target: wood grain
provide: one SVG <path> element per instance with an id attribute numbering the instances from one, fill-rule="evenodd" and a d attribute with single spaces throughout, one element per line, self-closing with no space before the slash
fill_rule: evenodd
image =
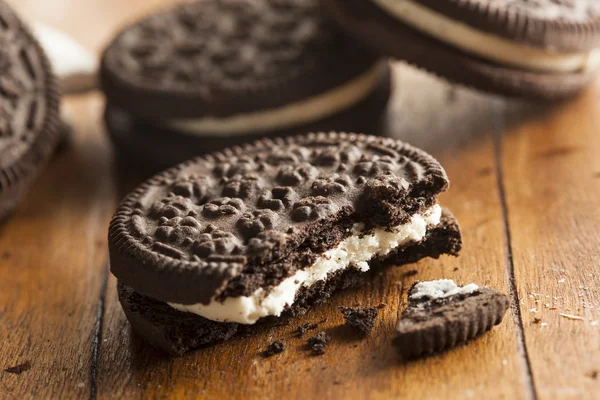
<path id="1" fill-rule="evenodd" d="M 556 109 L 540 118 L 507 131 L 502 143 L 502 164 L 515 276 L 525 332 L 527 348 L 538 396 L 545 399 L 596 398 L 600 392 L 600 305 L 600 257 L 600 209 L 598 205 L 600 197 L 600 124 L 598 96 L 600 82 L 587 95 Z M 572 315 L 582 320 L 568 318 L 563 315 Z"/>
<path id="2" fill-rule="evenodd" d="M 108 219 L 114 209 L 114 196 L 110 175 L 111 154 L 100 130 L 98 108 L 101 100 L 97 97 L 70 102 L 67 106 L 69 112 L 78 116 L 74 126 L 77 134 L 72 137 L 72 143 L 55 157 L 16 212 L 0 229 L 0 336 L 1 340 L 0 365 L 0 398 L 48 397 L 59 394 L 69 397 L 87 396 L 90 384 L 91 353 L 97 300 L 100 292 L 99 280 L 106 257 L 106 232 Z M 31 368 L 18 374 L 4 372 L 7 368 L 28 364 Z"/>

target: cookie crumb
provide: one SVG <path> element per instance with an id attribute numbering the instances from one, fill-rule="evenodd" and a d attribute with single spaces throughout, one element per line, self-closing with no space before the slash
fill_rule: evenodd
<path id="1" fill-rule="evenodd" d="M 325 333 L 327 332 L 321 331 L 314 336 L 308 339 L 307 342 L 311 349 L 313 355 L 321 355 L 325 353 L 326 349 L 326 344 L 330 341 L 330 336 Z"/>
<path id="2" fill-rule="evenodd" d="M 369 334 L 373 328 L 378 314 L 377 308 L 370 307 L 364 308 L 359 308 L 337 307 L 342 313 L 344 317 L 346 325 L 352 328 L 359 330 L 365 336 Z"/>
<path id="3" fill-rule="evenodd" d="M 31 369 L 31 365 L 30 361 L 26 361 L 22 363 L 15 366 L 11 367 L 5 369 L 4 372 L 18 375 Z"/>
<path id="4" fill-rule="evenodd" d="M 590 378 L 595 380 L 598 379 L 598 378 L 600 374 L 598 370 L 592 370 L 586 375 Z"/>
<path id="5" fill-rule="evenodd" d="M 318 326 L 326 322 L 327 322 L 327 318 L 325 318 L 315 323 L 306 323 L 298 327 L 295 333 L 297 337 L 301 338 L 305 337 L 304 336 L 308 331 L 316 329 Z"/>
<path id="6" fill-rule="evenodd" d="M 538 324 L 542 322 L 543 321 L 539 318 L 534 318 L 532 321 L 533 324 Z"/>
<path id="7" fill-rule="evenodd" d="M 276 340 L 267 347 L 267 350 L 264 351 L 263 354 L 265 357 L 269 357 L 282 352 L 285 350 L 285 345 L 282 341 L 278 340 Z"/>

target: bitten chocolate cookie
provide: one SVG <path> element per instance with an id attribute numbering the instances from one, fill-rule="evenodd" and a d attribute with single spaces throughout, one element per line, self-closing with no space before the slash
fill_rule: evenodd
<path id="1" fill-rule="evenodd" d="M 368 49 L 348 38 L 323 16 L 316 0 L 202 0 L 180 5 L 150 16 L 124 29 L 104 52 L 101 68 L 101 86 L 108 99 L 106 121 L 113 141 L 126 157 L 133 156 L 137 162 L 146 160 L 154 167 L 169 166 L 194 156 L 265 136 L 279 136 L 331 129 L 372 129 L 385 110 L 390 92 L 390 80 L 387 62 Z"/>
<path id="2" fill-rule="evenodd" d="M 547 100 L 556 100 L 575 94 L 590 82 L 600 66 L 600 2 L 593 0 L 571 0 L 567 1 L 545 0 L 528 1 L 486 0 L 320 0 L 340 26 L 360 40 L 383 53 L 409 62 L 455 82 L 493 93 Z"/>
<path id="3" fill-rule="evenodd" d="M 402 358 L 406 360 L 422 357 L 441 352 L 466 343 L 490 330 L 493 326 L 500 323 L 509 305 L 508 296 L 488 288 L 480 288 L 475 284 L 471 284 L 460 287 L 451 280 L 443 279 L 434 281 L 418 282 L 409 290 L 408 307 L 402 314 L 394 342 Z"/>
<path id="4" fill-rule="evenodd" d="M 0 0 L 0 220 L 4 219 L 26 193 L 30 185 L 51 156 L 60 138 L 59 101 L 55 80 L 47 58 L 37 41 L 11 8 L 5 2 Z"/>
<path id="5" fill-rule="evenodd" d="M 372 265 L 398 265 L 444 254 L 456 255 L 460 248 L 459 229 L 452 216 L 440 208 L 436 197 L 449 186 L 446 174 L 438 162 L 426 153 L 396 140 L 356 134 L 321 133 L 261 141 L 211 154 L 182 164 L 152 178 L 126 197 L 111 222 L 109 236 L 111 270 L 120 282 L 120 299 L 132 326 L 150 342 L 171 353 L 181 353 L 199 345 L 229 338 L 242 325 L 253 325 L 270 319 L 298 314 L 327 299 L 334 291 L 348 287 L 364 279 Z M 440 240 L 445 234 L 449 241 Z"/>

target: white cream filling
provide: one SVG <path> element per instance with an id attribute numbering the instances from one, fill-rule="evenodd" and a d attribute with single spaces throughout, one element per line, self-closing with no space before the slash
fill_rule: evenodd
<path id="1" fill-rule="evenodd" d="M 398 226 L 390 231 L 378 228 L 363 234 L 364 225 L 356 224 L 353 228 L 353 235 L 345 239 L 336 247 L 326 252 L 316 260 L 313 265 L 303 270 L 298 271 L 267 292 L 262 288 L 257 290 L 250 296 L 228 298 L 223 301 L 213 300 L 208 304 L 194 304 L 188 305 L 167 303 L 171 306 L 179 310 L 193 313 L 214 321 L 225 322 L 235 322 L 243 324 L 254 324 L 258 319 L 268 316 L 280 316 L 286 307 L 292 305 L 296 297 L 297 292 L 303 287 L 308 288 L 318 282 L 326 279 L 328 275 L 343 270 L 353 267 L 365 272 L 370 269 L 368 261 L 377 256 L 385 256 L 397 247 L 410 242 L 418 242 L 426 236 L 428 226 L 435 226 L 439 224 L 442 212 L 439 205 L 434 205 L 423 213 L 413 215 L 408 223 Z"/>
<path id="2" fill-rule="evenodd" d="M 561 53 L 520 44 L 485 32 L 480 31 L 465 24 L 454 20 L 423 6 L 412 0 L 371 0 L 395 18 L 428 35 L 462 50 L 496 62 L 527 69 L 559 73 L 593 70 L 600 66 L 600 53 L 598 49 L 588 52 Z"/>
<path id="3" fill-rule="evenodd" d="M 445 279 L 440 280 L 426 281 L 417 283 L 413 288 L 409 297 L 410 300 L 417 300 L 425 298 L 434 299 L 444 298 L 459 294 L 470 294 L 479 289 L 479 286 L 473 283 L 460 287 L 453 280 Z"/>
<path id="4" fill-rule="evenodd" d="M 197 119 L 178 119 L 163 121 L 164 125 L 190 135 L 205 136 L 223 135 L 232 136 L 239 136 L 259 131 L 268 131 L 288 128 L 293 126 L 318 120 L 332 115 L 356 104 L 372 93 L 377 85 L 379 80 L 387 67 L 387 61 L 381 61 L 360 76 L 336 88 L 313 97 L 277 108 L 254 112 L 239 114 L 229 117 L 221 118 L 209 117 Z"/>

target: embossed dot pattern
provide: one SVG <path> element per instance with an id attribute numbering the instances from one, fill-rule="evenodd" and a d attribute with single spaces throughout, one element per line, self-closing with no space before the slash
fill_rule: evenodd
<path id="1" fill-rule="evenodd" d="M 0 1 L 0 168 L 6 168 L 10 166 L 30 148 L 32 144 L 44 128 L 48 115 L 48 102 L 47 87 L 49 83 L 49 72 L 42 55 L 41 50 L 28 31 L 24 29 L 21 23 L 14 14 L 4 3 Z"/>
<path id="2" fill-rule="evenodd" d="M 324 27 L 324 20 L 319 17 L 319 9 L 314 0 L 203 0 L 178 7 L 149 17 L 140 23 L 130 27 L 118 39 L 109 53 L 110 62 L 123 74 L 135 80 L 142 78 L 147 82 L 166 83 L 182 87 L 201 87 L 210 91 L 222 88 L 234 88 L 247 82 L 258 83 L 262 80 L 287 79 L 313 67 L 321 61 L 325 50 L 344 45 L 336 31 Z"/>
<path id="3" fill-rule="evenodd" d="M 407 194 L 411 185 L 430 177 L 422 158 L 396 141 L 359 136 L 322 135 L 314 135 L 305 143 L 281 142 L 269 151 L 260 146 L 231 154 L 225 152 L 190 163 L 178 171 L 159 175 L 151 189 L 140 198 L 126 214 L 131 215 L 126 222 L 128 232 L 154 251 L 174 258 L 194 261 L 239 259 L 259 255 L 287 237 L 291 227 L 301 230 L 305 225 L 324 220 L 345 209 L 356 210 L 365 190 L 375 193 L 380 189 Z M 436 171 L 443 175 L 440 167 L 436 165 Z"/>

